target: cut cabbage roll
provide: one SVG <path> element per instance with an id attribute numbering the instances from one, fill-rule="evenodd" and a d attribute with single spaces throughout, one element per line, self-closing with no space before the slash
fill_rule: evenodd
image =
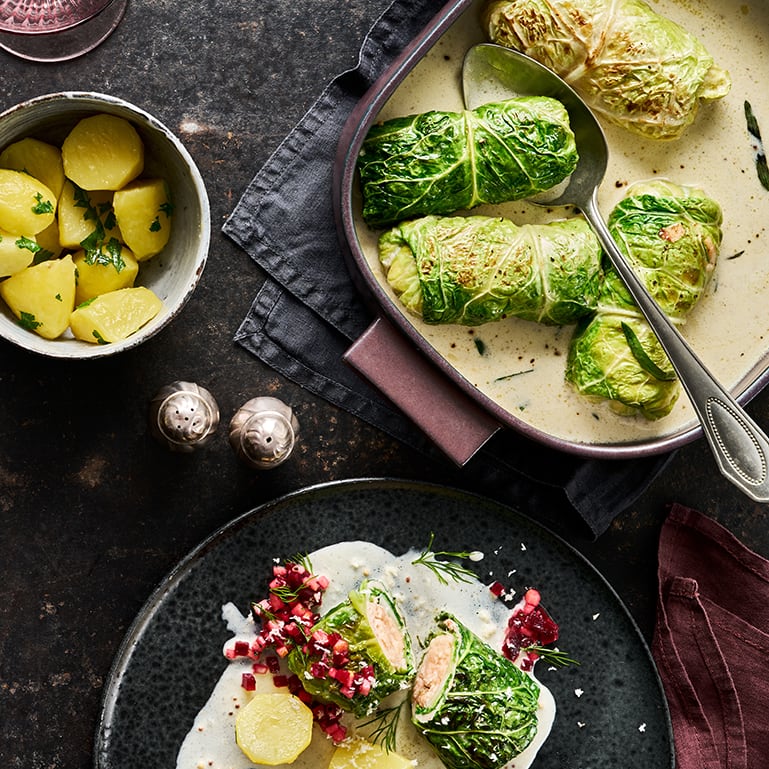
<path id="1" fill-rule="evenodd" d="M 361 718 L 376 710 L 381 700 L 393 692 L 408 687 L 414 671 L 413 654 L 404 619 L 391 596 L 379 583 L 365 580 L 358 589 L 349 593 L 348 599 L 328 611 L 315 626 L 306 644 L 291 651 L 287 661 L 289 669 L 299 677 L 305 690 L 319 701 L 333 703 Z"/>
<path id="2" fill-rule="evenodd" d="M 539 687 L 533 679 L 475 635 L 450 614 L 444 613 L 437 618 L 438 629 L 431 637 L 416 674 L 412 691 L 412 721 L 420 733 L 428 740 L 439 759 L 450 769 L 495 769 L 506 765 L 529 745 L 536 734 Z"/>
<path id="3" fill-rule="evenodd" d="M 700 101 L 717 99 L 727 95 L 731 85 L 729 74 L 716 64 L 706 49 L 694 36 L 672 21 L 658 14 L 642 0 L 492 0 L 485 9 L 483 23 L 490 41 L 523 51 L 559 74 L 577 90 L 594 110 L 613 122 L 637 133 L 655 139 L 676 139 L 694 121 Z"/>
<path id="4" fill-rule="evenodd" d="M 614 238 L 664 312 L 681 323 L 703 295 L 714 271 L 722 236 L 721 227 L 722 215 L 720 206 L 701 191 L 657 180 L 630 187 L 626 198 L 617 205 L 609 217 L 608 226 Z M 566 378 L 578 391 L 592 399 L 607 399 L 619 414 L 639 413 L 653 421 L 670 413 L 680 394 L 680 384 L 657 338 L 638 309 L 618 274 L 610 267 L 606 275 L 596 314 L 580 322 L 575 329 L 567 359 Z"/>
<path id="5" fill-rule="evenodd" d="M 435 111 L 392 119 L 372 126 L 362 146 L 358 162 L 363 200 L 362 217 L 371 227 L 380 228 L 408 219 L 429 214 L 448 214 L 484 203 L 498 203 L 531 197 L 556 186 L 569 177 L 576 166 L 578 155 L 567 112 L 561 103 L 551 98 L 534 96 L 517 98 L 481 106 L 472 111 L 453 112 Z"/>
<path id="6" fill-rule="evenodd" d="M 379 237 L 379 256 L 388 281 L 406 309 L 431 324 L 454 323 L 474 326 L 512 316 L 554 325 L 573 323 L 596 308 L 602 279 L 601 246 L 586 221 L 580 217 L 546 224 L 518 226 L 507 219 L 483 216 L 453 217 L 429 216 L 399 224 Z"/>

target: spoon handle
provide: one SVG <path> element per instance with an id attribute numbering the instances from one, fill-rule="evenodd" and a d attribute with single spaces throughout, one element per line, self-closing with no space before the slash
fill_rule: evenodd
<path id="1" fill-rule="evenodd" d="M 763 431 L 736 401 L 714 378 L 652 297 L 616 245 L 599 211 L 594 190 L 590 199 L 581 209 L 591 225 L 615 268 L 625 283 L 633 298 L 657 336 L 690 399 L 721 472 L 727 478 L 751 498 L 760 502 L 769 502 L 769 440 Z"/>

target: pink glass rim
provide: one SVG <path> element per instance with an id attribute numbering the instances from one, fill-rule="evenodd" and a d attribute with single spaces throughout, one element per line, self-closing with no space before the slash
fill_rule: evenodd
<path id="1" fill-rule="evenodd" d="M 91 19 L 107 7 L 114 0 L 0 0 L 0 31 L 26 35 L 47 34 L 66 30 Z"/>

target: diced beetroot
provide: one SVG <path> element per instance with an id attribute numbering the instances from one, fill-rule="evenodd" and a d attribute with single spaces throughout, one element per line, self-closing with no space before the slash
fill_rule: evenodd
<path id="1" fill-rule="evenodd" d="M 241 686 L 244 690 L 249 691 L 254 691 L 256 688 L 256 683 L 254 675 L 251 673 L 243 673 L 241 677 Z"/>
<path id="2" fill-rule="evenodd" d="M 273 676 L 273 684 L 277 687 L 284 688 L 288 688 L 288 676 L 280 674 Z"/>
<path id="3" fill-rule="evenodd" d="M 341 687 L 350 687 L 353 682 L 354 676 L 352 671 L 342 668 L 331 667 L 327 675 L 338 682 Z"/>
<path id="4" fill-rule="evenodd" d="M 558 626 L 541 604 L 541 595 L 536 589 L 528 589 L 522 602 L 516 609 L 509 618 L 507 630 L 502 649 L 503 654 L 510 659 L 516 659 L 522 651 L 531 646 L 544 646 L 555 642 L 559 636 Z M 527 652 L 528 664 L 532 665 L 537 658 L 536 652 Z"/>
<path id="5" fill-rule="evenodd" d="M 305 704 L 309 706 L 313 701 L 312 695 L 300 686 L 297 691 L 293 692 L 297 698 Z"/>
<path id="6" fill-rule="evenodd" d="M 253 673 L 260 675 L 267 674 L 269 671 L 269 667 L 265 663 L 261 662 L 254 662 L 252 666 Z"/>
<path id="7" fill-rule="evenodd" d="M 490 592 L 496 597 L 500 597 L 505 591 L 504 585 L 498 581 L 494 581 L 489 587 Z"/>
<path id="8" fill-rule="evenodd" d="M 326 662 L 322 661 L 318 661 L 312 663 L 310 667 L 310 672 L 312 676 L 319 679 L 323 679 L 327 677 L 329 672 L 330 666 Z"/>

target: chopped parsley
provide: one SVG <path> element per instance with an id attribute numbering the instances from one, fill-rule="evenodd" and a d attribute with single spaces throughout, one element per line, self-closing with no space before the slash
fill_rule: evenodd
<path id="1" fill-rule="evenodd" d="M 103 345 L 108 344 L 107 340 L 104 339 L 99 332 L 95 329 L 92 332 L 92 334 L 97 341 L 98 344 Z"/>
<path id="2" fill-rule="evenodd" d="M 159 216 L 156 216 L 152 222 L 149 227 L 149 232 L 157 232 L 161 230 L 161 225 L 159 220 Z"/>
<path id="3" fill-rule="evenodd" d="M 15 242 L 16 247 L 22 250 L 28 250 L 34 254 L 36 254 L 42 248 L 33 240 L 25 236 L 20 236 Z"/>
<path id="4" fill-rule="evenodd" d="M 18 323 L 21 327 L 31 331 L 33 331 L 43 325 L 42 322 L 37 321 L 34 314 L 23 311 L 21 311 Z"/>
<path id="5" fill-rule="evenodd" d="M 42 194 L 38 192 L 35 196 L 36 205 L 32 207 L 32 212 L 38 215 L 53 213 L 54 209 L 52 202 L 49 200 L 43 200 Z"/>
<path id="6" fill-rule="evenodd" d="M 81 243 L 85 250 L 85 263 L 91 265 L 97 264 L 107 266 L 111 266 L 119 273 L 127 266 L 122 256 L 122 244 L 115 238 L 110 238 L 106 243 L 98 241 L 93 237 L 96 233 L 95 232 Z"/>
<path id="7" fill-rule="evenodd" d="M 35 253 L 33 260 L 33 266 L 49 260 L 54 257 L 54 253 L 46 249 L 44 249 L 38 246 L 38 250 Z"/>

